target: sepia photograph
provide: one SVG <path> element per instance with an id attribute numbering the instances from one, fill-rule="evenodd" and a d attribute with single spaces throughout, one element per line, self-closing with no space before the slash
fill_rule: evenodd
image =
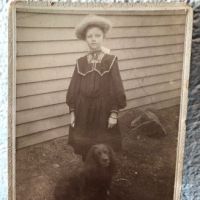
<path id="1" fill-rule="evenodd" d="M 142 4 L 138 5 L 128 4 L 123 6 L 119 4 L 85 4 L 81 5 L 37 2 L 14 2 L 9 11 L 9 66 L 10 88 L 10 111 L 12 115 L 10 131 L 10 156 L 12 160 L 10 168 L 11 199 L 22 200 L 178 200 L 180 189 L 185 130 L 185 118 L 187 107 L 187 91 L 188 87 L 192 22 L 192 12 L 189 6 L 182 3 L 178 4 Z"/>

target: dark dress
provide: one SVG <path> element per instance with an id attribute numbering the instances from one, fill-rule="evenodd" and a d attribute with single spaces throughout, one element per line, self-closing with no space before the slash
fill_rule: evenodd
<path id="1" fill-rule="evenodd" d="M 73 127 L 70 126 L 69 133 L 69 144 L 73 146 L 75 153 L 81 154 L 85 156 L 91 145 L 99 143 L 104 143 L 110 145 L 115 151 L 119 151 L 121 148 L 121 137 L 120 130 L 118 124 L 112 128 L 108 128 L 108 120 L 111 112 L 118 112 L 118 110 L 124 108 L 126 105 L 126 98 L 119 71 L 118 62 L 117 57 L 113 55 L 108 54 L 104 54 L 100 62 L 96 63 L 92 63 L 88 62 L 87 55 L 82 57 L 78 59 L 76 65 L 69 88 L 67 94 L 66 99 L 66 103 L 68 104 L 70 112 L 73 111 L 75 112 L 75 126 Z"/>

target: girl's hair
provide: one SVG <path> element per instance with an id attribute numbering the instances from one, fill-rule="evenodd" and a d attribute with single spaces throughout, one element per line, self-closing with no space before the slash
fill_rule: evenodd
<path id="1" fill-rule="evenodd" d="M 103 17 L 102 17 L 95 15 L 89 15 L 86 17 L 76 26 L 75 31 L 76 36 L 78 39 L 85 40 L 86 32 L 87 31 L 89 27 L 97 27 L 101 29 L 104 34 L 105 35 L 111 28 L 111 22 Z"/>
<path id="2" fill-rule="evenodd" d="M 87 31 L 92 28 L 95 27 L 99 28 L 102 32 L 104 37 L 105 37 L 105 33 L 103 29 L 101 29 L 103 28 L 97 25 L 88 25 L 90 26 L 86 26 L 88 27 L 86 28 L 84 33 L 83 34 L 83 38 L 85 41 L 86 37 Z"/>

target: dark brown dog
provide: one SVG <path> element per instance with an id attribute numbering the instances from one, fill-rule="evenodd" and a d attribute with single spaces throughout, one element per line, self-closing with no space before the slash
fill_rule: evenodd
<path id="1" fill-rule="evenodd" d="M 84 195 L 86 198 L 84 199 L 90 200 L 94 199 L 99 200 L 97 199 L 102 200 L 106 199 L 109 195 L 112 178 L 115 172 L 116 168 L 116 161 L 114 153 L 112 149 L 108 146 L 104 144 L 98 144 L 93 146 L 92 146 L 87 155 L 83 172 L 84 181 L 83 190 Z"/>
<path id="2" fill-rule="evenodd" d="M 111 147 L 104 144 L 98 144 L 93 146 L 92 146 L 87 155 L 86 160 L 82 167 L 73 174 L 70 178 L 68 182 L 69 187 L 66 193 L 66 198 L 63 196 L 62 198 L 56 197 L 56 200 L 93 200 L 109 200 L 110 188 L 113 176 L 116 171 L 116 162 L 115 155 Z"/>

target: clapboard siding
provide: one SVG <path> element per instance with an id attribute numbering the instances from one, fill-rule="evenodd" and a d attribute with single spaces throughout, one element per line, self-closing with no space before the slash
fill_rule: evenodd
<path id="1" fill-rule="evenodd" d="M 43 28 L 25 27 L 19 27 L 18 30 L 17 38 L 17 42 L 25 42 L 36 41 L 34 42 L 43 41 L 60 41 L 73 40 L 77 40 L 74 33 L 74 28 L 47 28 L 41 27 Z M 107 34 L 107 38 L 112 38 L 131 37 L 143 37 L 154 36 L 171 35 L 184 34 L 185 30 L 185 26 L 183 25 L 165 25 L 167 26 L 149 27 L 131 27 L 115 28 L 113 32 Z M 40 34 L 37 33 L 39 32 Z"/>
<path id="2" fill-rule="evenodd" d="M 84 55 L 83 53 L 82 53 L 74 55 L 75 54 L 61 54 L 49 55 L 33 56 L 17 57 L 17 70 L 24 70 L 28 69 L 28 70 L 32 69 L 43 68 L 48 68 L 62 66 L 74 66 L 77 58 Z M 164 62 L 165 63 L 171 63 L 172 61 L 176 62 L 178 59 L 178 61 L 183 60 L 183 55 L 182 53 L 178 54 L 177 52 L 177 54 L 158 56 L 145 57 L 134 59 L 134 63 L 133 67 L 138 67 L 161 64 Z M 115 55 L 118 56 L 120 60 L 125 59 L 123 60 L 135 58 L 134 57 L 134 55 L 119 53 Z M 119 54 L 123 54 L 123 56 L 121 59 Z"/>
<path id="3" fill-rule="evenodd" d="M 67 135 L 68 133 L 68 126 L 70 121 L 68 108 L 65 102 L 66 94 L 76 62 L 77 58 L 84 55 L 88 49 L 84 42 L 76 39 L 74 35 L 74 27 L 86 13 L 78 14 L 72 11 L 57 13 L 33 12 L 27 11 L 23 10 L 17 12 L 17 75 L 16 79 L 17 85 L 16 91 L 17 97 L 16 107 L 17 111 L 16 123 L 17 149 Z M 147 14 L 135 15 L 131 14 L 128 15 L 124 12 L 113 12 L 106 16 L 113 24 L 113 28 L 107 36 L 104 45 L 112 50 L 110 52 L 118 57 L 120 71 L 127 97 L 127 106 L 123 111 L 133 108 L 153 106 L 159 109 L 179 104 L 180 98 L 181 77 L 182 73 L 184 45 L 185 25 L 185 13 L 180 11 L 173 12 L 169 15 L 168 11 L 156 12 L 151 11 Z M 105 15 L 105 11 L 100 11 L 101 15 Z"/>
<path id="4" fill-rule="evenodd" d="M 176 38 L 178 37 L 173 36 L 173 39 L 172 36 L 170 38 L 171 39 L 175 40 L 171 43 L 163 40 L 163 39 L 164 38 L 160 39 L 163 44 L 158 44 L 158 43 L 159 38 L 155 38 L 157 39 L 157 43 L 153 41 L 156 39 L 151 37 L 151 41 L 146 43 L 146 45 L 141 43 L 140 42 L 137 47 L 136 42 L 132 41 L 135 39 L 122 39 L 120 40 L 124 41 L 123 54 L 122 54 L 119 43 L 118 45 L 119 47 L 115 49 L 113 47 L 112 52 L 113 53 L 117 55 L 122 59 L 126 59 L 128 55 L 134 55 L 135 58 L 139 57 L 143 57 L 157 55 L 162 55 L 181 52 L 183 51 L 183 45 L 181 41 Z M 71 45 L 67 42 L 60 42 L 60 45 L 57 41 L 56 45 L 54 45 L 53 42 L 46 42 L 42 44 L 34 42 L 35 44 L 30 47 L 31 42 L 26 42 L 23 44 L 19 43 L 18 48 L 18 56 L 33 56 L 51 54 L 54 56 L 56 54 L 66 54 L 64 55 L 70 54 L 74 52 L 73 46 L 73 44 L 69 50 L 69 45 Z M 86 47 L 84 52 L 82 47 L 78 52 L 75 53 L 83 53 L 83 56 L 86 52 Z M 47 48 L 47 51 L 46 51 L 40 47 Z M 151 42 L 151 46 L 148 46 L 150 42 Z M 168 36 L 164 37 L 168 38 L 170 37 Z M 85 42 L 84 45 L 85 47 Z M 125 44 L 128 43 L 130 44 Z"/>
<path id="5" fill-rule="evenodd" d="M 17 56 L 36 55 L 40 55 L 66 53 L 77 53 L 77 51 L 85 53 L 88 49 L 84 41 L 55 41 L 45 42 L 41 41 L 39 42 L 19 42 L 17 46 Z M 106 46 L 112 46 L 112 50 L 121 49 L 119 50 L 124 49 L 148 47 L 152 47 L 164 45 L 177 44 L 183 43 L 184 39 L 184 35 L 172 35 L 168 36 L 158 36 L 148 37 L 126 38 L 120 38 L 110 39 L 106 40 L 105 45 Z"/>
<path id="6" fill-rule="evenodd" d="M 37 121 L 38 120 L 45 119 L 49 118 L 66 114 L 70 113 L 69 112 L 68 108 L 65 103 L 59 103 L 61 104 L 57 104 L 36 108 L 20 111 L 17 112 L 18 114 L 17 120 L 16 121 L 17 125 L 29 122 Z M 128 109 L 144 105 L 161 101 L 172 98 L 174 98 L 174 95 L 172 95 L 175 91 L 175 95 L 179 96 L 180 91 L 179 89 L 177 90 L 168 91 L 168 86 L 165 91 L 167 92 L 164 92 L 147 96 L 139 98 L 127 100 L 127 107 L 124 109 Z"/>
<path id="7" fill-rule="evenodd" d="M 133 100 L 127 101 L 127 108 L 125 109 L 128 109 L 142 106 L 152 104 L 150 103 L 155 103 L 161 101 L 167 100 L 172 98 L 176 98 L 179 94 L 180 91 L 178 90 L 172 90 L 174 91 L 169 91 L 168 93 L 168 91 L 161 93 L 148 96 L 142 97 L 144 98 L 138 98 L 136 101 L 135 99 Z"/>
<path id="8" fill-rule="evenodd" d="M 38 108 L 22 111 L 18 111 L 17 114 L 16 123 L 17 125 L 29 122 L 32 122 L 53 117 L 62 115 L 67 114 L 68 114 L 69 111 L 67 105 L 65 104 L 55 104 L 57 105 L 46 106 Z"/>
<path id="9" fill-rule="evenodd" d="M 74 15 L 68 14 L 69 15 L 59 14 L 46 14 L 38 13 L 22 13 L 18 12 L 17 15 L 17 26 L 22 27 L 50 27 L 48 28 L 57 27 L 67 27 L 72 28 L 76 26 L 85 15 L 78 15 L 72 14 Z M 150 15 L 148 16 L 133 16 L 129 15 L 129 16 L 116 15 L 112 16 L 107 14 L 106 17 L 110 20 L 113 25 L 113 27 L 131 27 L 150 26 L 171 25 L 175 25 L 185 24 L 185 15 L 177 15 L 165 16 L 161 15 L 155 16 Z"/>
<path id="10" fill-rule="evenodd" d="M 26 133 L 28 133 L 28 135 L 39 132 L 52 129 L 55 128 L 67 125 L 71 122 L 70 121 L 69 115 L 65 115 L 62 115 L 49 118 L 37 121 L 31 122 L 27 122 L 23 124 L 18 125 L 16 131 L 17 133 L 17 137 L 19 137 L 27 135 Z M 178 88 L 170 91 L 170 88 L 167 94 L 170 94 L 176 97 L 176 94 L 179 93 L 178 86 L 176 87 Z M 149 105 L 149 102 L 145 99 L 144 98 L 145 104 L 143 105 Z M 153 93 L 148 91 L 149 95 L 151 93 Z M 134 101 L 130 101 L 131 104 Z M 163 95 L 162 91 L 161 94 L 162 95 Z M 145 96 L 144 92 L 143 95 L 144 96 Z M 167 95 L 163 96 L 166 97 L 166 96 Z M 139 106 L 141 106 L 140 104 Z M 138 107 L 137 105 L 136 107 Z M 127 110 L 126 108 L 125 110 Z M 179 86 L 180 88 L 180 85 Z M 162 102 L 162 99 L 161 100 Z M 151 102 L 150 103 L 151 105 Z"/>
<path id="11" fill-rule="evenodd" d="M 36 108 L 45 106 L 54 105 L 56 104 L 65 103 L 66 95 L 66 90 L 62 91 L 61 91 L 44 94 L 32 96 L 21 98 L 18 99 L 16 109 L 17 107 L 17 111 L 19 111 Z M 142 97 L 149 95 L 158 93 L 163 92 L 167 90 L 173 90 L 179 88 L 180 88 L 180 80 L 175 80 L 170 83 L 169 85 L 169 81 L 162 83 L 151 85 L 145 86 L 138 88 L 137 88 L 126 90 L 126 94 L 127 100 Z"/>
<path id="12" fill-rule="evenodd" d="M 69 115 L 65 115 L 67 114 L 59 116 L 58 116 L 41 120 L 38 121 L 30 122 L 18 125 L 16 129 L 16 135 L 17 137 L 26 136 L 28 132 L 28 135 L 31 135 L 33 133 L 41 132 L 44 131 L 49 130 L 60 127 L 65 126 L 65 125 L 70 123 L 70 120 Z"/>
<path id="13" fill-rule="evenodd" d="M 48 130 L 41 132 L 36 133 L 38 134 L 25 135 L 27 136 L 17 138 L 16 144 L 18 149 L 21 148 L 29 146 L 43 142 L 50 140 L 67 135 L 69 127 L 68 126 L 64 126 L 62 127 L 57 128 L 49 130 Z M 66 142 L 67 144 L 67 139 Z"/>
<path id="14" fill-rule="evenodd" d="M 69 115 L 60 115 L 62 116 L 58 116 L 45 119 L 37 121 L 31 122 L 27 122 L 23 124 L 18 125 L 16 130 L 17 136 L 18 137 L 24 136 L 28 134 L 29 135 L 33 133 L 41 132 L 46 130 L 50 130 L 55 128 L 67 125 L 71 122 L 70 121 Z M 174 90 L 175 94 L 180 90 Z M 180 85 L 179 86 L 180 88 Z"/>
<path id="15" fill-rule="evenodd" d="M 68 132 L 69 126 L 62 126 L 58 128 L 52 128 L 54 129 L 39 132 L 35 134 L 25 135 L 27 136 L 17 138 L 17 148 L 24 148 L 24 147 L 36 144 L 50 140 L 55 139 L 59 137 L 68 136 Z M 164 101 L 160 101 L 159 103 L 152 103 L 149 105 L 142 106 L 143 108 L 148 107 L 152 107 L 152 106 L 156 109 L 162 109 L 177 105 L 179 104 L 180 100 L 179 98 L 172 98 L 172 99 Z M 68 139 L 66 138 L 65 138 L 66 140 Z"/>
<path id="16" fill-rule="evenodd" d="M 17 87 L 17 97 L 25 97 L 35 95 L 43 94 L 60 91 L 67 90 L 65 89 L 69 87 L 70 80 L 72 79 L 64 79 L 45 81 L 32 83 L 26 84 L 19 84 Z M 165 73 L 160 75 L 155 74 L 157 75 L 148 76 L 144 78 L 135 78 L 137 79 L 124 80 L 123 84 L 125 89 L 129 89 L 138 88 L 149 85 L 156 84 L 169 81 L 170 82 L 176 79 L 181 79 L 182 71 L 180 70 L 181 71 Z"/>
<path id="17" fill-rule="evenodd" d="M 58 67 L 56 68 L 49 68 L 39 69 L 20 71 L 17 72 L 17 84 L 20 83 L 31 83 L 40 81 L 44 81 L 56 79 L 69 78 L 73 75 L 74 67 Z M 134 64 L 134 59 L 133 61 L 127 60 L 129 61 L 118 62 L 123 64 L 120 65 L 122 68 L 124 64 L 127 68 L 129 65 L 129 69 L 121 70 L 121 76 L 123 80 L 127 80 L 129 79 L 142 77 L 149 76 L 155 74 L 161 74 L 169 72 L 176 71 L 182 69 L 182 62 L 176 63 L 159 65 L 143 67 L 139 68 L 133 68 Z"/>

